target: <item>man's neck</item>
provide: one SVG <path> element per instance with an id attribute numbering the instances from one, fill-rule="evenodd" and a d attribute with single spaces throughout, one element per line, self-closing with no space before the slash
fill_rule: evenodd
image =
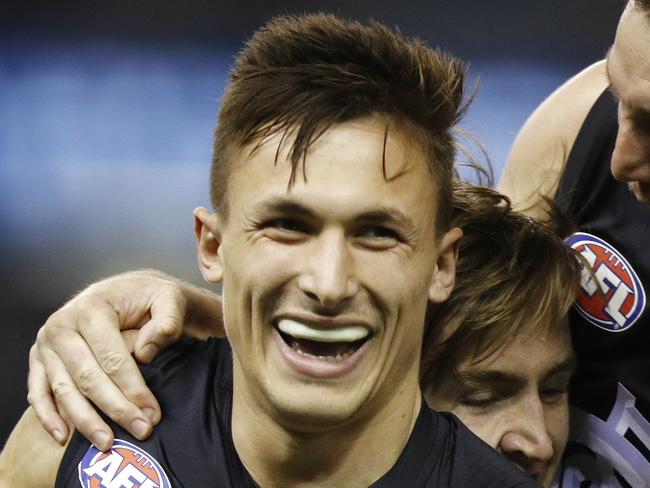
<path id="1" fill-rule="evenodd" d="M 288 427 L 279 423 L 268 415 L 241 390 L 235 387 L 233 398 L 232 429 L 233 441 L 239 457 L 250 474 L 262 488 L 292 487 L 297 488 L 316 486 L 323 487 L 367 487 L 391 469 L 403 451 L 413 429 L 421 407 L 421 395 L 416 381 L 415 386 L 392 399 L 372 414 L 331 429 L 312 432 Z"/>

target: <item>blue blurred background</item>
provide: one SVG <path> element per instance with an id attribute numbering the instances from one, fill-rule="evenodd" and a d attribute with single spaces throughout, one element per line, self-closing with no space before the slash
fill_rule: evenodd
<path id="1" fill-rule="evenodd" d="M 191 210 L 198 205 L 209 206 L 207 181 L 213 125 L 221 91 L 234 54 L 246 37 L 273 14 L 323 10 L 362 20 L 373 18 L 444 47 L 469 62 L 471 80 L 480 79 L 475 102 L 462 126 L 473 132 L 486 147 L 498 176 L 516 132 L 536 105 L 567 77 L 603 56 L 613 37 L 623 0 L 548 0 L 544 2 L 459 0 L 345 1 L 341 0 L 237 2 L 199 0 L 99 1 L 25 1 L 0 4 L 0 311 L 2 319 L 0 377 L 0 446 L 26 405 L 27 353 L 36 331 L 50 313 L 84 285 L 105 276 L 136 267 L 154 267 L 201 284 L 194 260 Z"/>

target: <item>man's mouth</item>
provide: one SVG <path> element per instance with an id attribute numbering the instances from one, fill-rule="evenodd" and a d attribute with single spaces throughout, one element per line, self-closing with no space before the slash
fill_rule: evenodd
<path id="1" fill-rule="evenodd" d="M 303 322 L 290 319 L 282 319 L 277 323 L 277 328 L 281 337 L 290 348 L 300 354 L 331 362 L 342 361 L 354 354 L 370 337 L 370 331 L 365 327 L 358 325 L 339 325 L 325 328 L 319 327 Z"/>

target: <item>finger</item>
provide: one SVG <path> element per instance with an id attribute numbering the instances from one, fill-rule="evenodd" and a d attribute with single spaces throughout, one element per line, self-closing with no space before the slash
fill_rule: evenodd
<path id="1" fill-rule="evenodd" d="M 150 363 L 156 356 L 159 352 L 175 342 L 180 338 L 182 327 L 164 320 L 152 319 L 145 324 L 139 331 L 135 339 L 134 354 L 139 362 L 146 364 Z"/>
<path id="2" fill-rule="evenodd" d="M 100 366 L 87 343 L 76 334 L 62 332 L 57 347 L 58 354 L 48 349 L 42 351 L 41 355 L 51 381 L 54 394 L 62 415 L 67 415 L 81 433 L 94 442 L 98 433 L 105 432 L 108 427 L 101 419 L 86 397 L 111 419 L 133 434 L 136 438 L 143 439 L 151 435 L 152 423 L 148 416 L 127 398 Z M 154 398 L 154 407 L 159 408 Z M 139 371 L 135 368 L 138 375 Z"/>
<path id="3" fill-rule="evenodd" d="M 56 402 L 61 411 L 65 411 L 68 419 L 82 435 L 92 442 L 96 447 L 103 451 L 109 450 L 113 442 L 113 432 L 97 413 L 88 400 L 80 393 L 71 377 L 58 357 L 50 352 L 43 352 L 41 355 L 46 366 L 51 384 L 52 391 Z"/>
<path id="4" fill-rule="evenodd" d="M 127 349 L 132 355 L 134 350 L 138 332 L 139 330 L 130 329 L 121 331 L 121 335 L 125 343 Z"/>
<path id="5" fill-rule="evenodd" d="M 160 420 L 160 407 L 152 392 L 148 388 L 123 336 L 115 326 L 116 318 L 112 310 L 108 311 L 98 309 L 83 327 L 83 338 L 102 370 L 120 391 L 126 399 L 140 410 L 155 424 Z M 77 378 L 74 372 L 81 371 L 83 367 L 93 368 L 92 361 L 87 361 L 83 366 L 79 362 L 80 358 L 70 354 L 60 355 L 68 368 L 73 373 L 73 377 Z M 90 397 L 96 404 L 98 399 Z M 90 373 L 96 376 L 100 374 L 97 372 Z M 79 383 L 80 390 L 85 391 Z M 134 332 L 129 332 L 128 337 Z M 123 427 L 128 428 L 120 422 Z M 83 380 L 79 376 L 79 381 Z"/>
<path id="6" fill-rule="evenodd" d="M 28 402 L 32 407 L 39 421 L 45 430 L 62 446 L 66 444 L 69 434 L 69 430 L 67 424 L 61 416 L 55 403 L 53 395 L 45 369 L 38 353 L 37 345 L 33 345 L 29 354 L 28 393 L 27 398 Z"/>
<path id="7" fill-rule="evenodd" d="M 138 361 L 147 364 L 157 355 L 159 351 L 178 341 L 182 332 L 186 303 L 182 294 L 175 287 L 165 292 L 161 292 L 153 299 L 150 310 L 151 318 L 140 330 L 136 340 L 134 353 Z"/>
<path id="8" fill-rule="evenodd" d="M 145 383 L 141 373 L 119 331 L 118 318 L 114 309 L 104 302 L 96 302 L 90 307 L 77 313 L 78 331 L 71 333 L 68 329 L 57 330 L 51 327 L 46 331 L 50 347 L 62 361 L 77 383 L 78 388 L 94 403 L 115 421 L 128 430 L 135 433 L 129 426 L 136 421 L 140 413 L 144 413 L 151 422 L 157 423 L 161 417 L 159 404 Z M 108 391 L 113 391 L 112 385 L 122 392 L 113 402 L 109 396 L 103 402 L 98 396 L 106 397 Z M 95 386 L 91 385 L 86 377 L 97 379 L 99 383 Z M 125 397 L 132 407 L 126 409 L 121 399 Z M 104 384 L 105 374 L 113 385 Z M 115 413 L 104 409 L 103 405 L 110 407 Z M 120 411 L 127 415 L 125 419 L 119 416 Z M 140 411 L 135 412 L 133 406 Z"/>

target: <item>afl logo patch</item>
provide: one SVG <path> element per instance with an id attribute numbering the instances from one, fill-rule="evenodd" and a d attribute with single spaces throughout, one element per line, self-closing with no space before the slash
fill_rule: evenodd
<path id="1" fill-rule="evenodd" d="M 571 247 L 582 255 L 592 268 L 593 275 L 586 270 L 582 270 L 581 288 L 575 303 L 575 308 L 584 318 L 593 324 L 607 331 L 620 332 L 630 328 L 637 320 L 644 311 L 646 304 L 646 298 L 644 289 L 636 273 L 624 257 L 611 245 L 605 241 L 591 234 L 578 232 L 570 236 L 566 241 Z"/>
<path id="2" fill-rule="evenodd" d="M 144 450 L 124 440 L 115 439 L 110 451 L 103 453 L 92 445 L 88 450 L 79 464 L 79 477 L 82 488 L 170 488 L 171 484 L 158 462 Z"/>

